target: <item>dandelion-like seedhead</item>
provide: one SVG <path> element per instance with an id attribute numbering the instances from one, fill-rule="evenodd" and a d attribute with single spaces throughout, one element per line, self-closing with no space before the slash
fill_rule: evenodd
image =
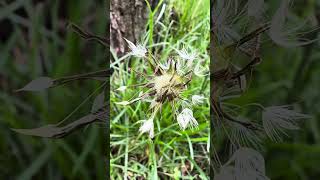
<path id="1" fill-rule="evenodd" d="M 193 111 L 191 109 L 187 108 L 185 108 L 185 110 L 184 108 L 180 114 L 178 114 L 177 119 L 178 123 L 181 128 L 181 129 L 185 130 L 188 126 L 192 128 L 196 128 L 198 126 L 198 122 L 196 120 L 193 116 Z"/>
<path id="2" fill-rule="evenodd" d="M 130 54 L 131 52 L 131 55 L 142 58 L 145 57 L 145 56 L 147 52 L 146 48 L 143 45 L 139 44 L 137 46 L 133 43 L 130 41 L 126 39 L 125 39 L 129 46 L 130 51 L 131 50 Z"/>
<path id="3" fill-rule="evenodd" d="M 149 107 L 150 113 L 142 125 L 139 130 L 142 133 L 149 133 L 149 137 L 153 139 L 154 133 L 154 119 L 164 104 L 169 103 L 172 107 L 172 112 L 181 130 L 185 130 L 187 128 L 197 128 L 198 123 L 193 114 L 192 107 L 204 103 L 205 98 L 201 95 L 194 95 L 191 97 L 186 98 L 182 95 L 188 88 L 195 74 L 196 76 L 201 75 L 200 77 L 205 76 L 204 74 L 208 74 L 208 70 L 201 65 L 202 60 L 197 60 L 197 56 L 196 53 L 190 53 L 184 48 L 181 50 L 177 50 L 178 57 L 169 57 L 165 63 L 160 63 L 160 61 L 156 59 L 154 55 L 147 51 L 145 47 L 139 47 L 140 50 L 145 49 L 144 55 L 137 53 L 135 48 L 138 47 L 128 40 L 126 40 L 131 50 L 129 54 L 138 58 L 143 58 L 149 65 L 153 72 L 152 74 L 148 75 L 141 72 L 136 72 L 141 76 L 145 77 L 147 82 L 142 85 L 141 86 L 147 90 L 141 92 L 138 97 L 133 97 L 132 100 L 119 102 L 115 103 L 117 104 L 126 106 L 138 101 L 146 101 L 150 100 L 150 105 Z M 119 86 L 118 90 L 124 90 L 125 88 Z M 135 72 L 132 68 L 130 72 Z M 201 72 L 198 70 L 201 69 Z"/>

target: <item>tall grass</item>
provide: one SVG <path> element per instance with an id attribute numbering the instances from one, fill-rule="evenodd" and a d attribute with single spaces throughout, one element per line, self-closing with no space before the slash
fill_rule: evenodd
<path id="1" fill-rule="evenodd" d="M 199 123 L 199 129 L 181 131 L 177 123 L 176 118 L 172 112 L 170 106 L 165 105 L 160 114 L 158 114 L 155 120 L 155 138 L 151 140 L 147 135 L 139 133 L 139 128 L 141 124 L 141 120 L 146 118 L 149 103 L 141 102 L 128 106 L 118 106 L 113 103 L 128 100 L 144 89 L 140 88 L 130 88 L 129 86 L 145 82 L 136 73 L 127 71 L 129 68 L 129 63 L 128 58 L 121 58 L 113 54 L 113 61 L 110 66 L 116 70 L 111 78 L 111 112 L 110 125 L 111 131 L 110 136 L 111 140 L 110 144 L 111 152 L 111 179 L 141 178 L 154 179 L 200 179 L 198 178 L 207 179 L 209 162 L 208 158 L 209 140 L 209 102 L 194 109 L 195 117 Z M 170 55 L 177 54 L 175 50 L 183 47 L 198 52 L 200 58 L 206 60 L 207 66 L 209 65 L 209 56 L 207 50 L 209 43 L 209 31 L 210 27 L 209 18 L 209 1 L 202 1 L 188 0 L 186 1 L 171 1 L 167 4 L 161 3 L 155 9 L 151 10 L 145 33 L 143 33 L 140 42 L 146 45 L 148 49 L 154 50 L 161 62 L 165 62 Z M 198 78 L 193 78 L 192 82 L 185 94 L 203 94 L 209 98 L 209 88 L 208 79 Z M 139 72 L 143 72 L 146 67 L 146 63 L 142 60 L 133 58 L 130 67 Z M 128 86 L 128 89 L 124 92 L 116 91 L 121 86 Z M 148 70 L 147 74 L 152 74 L 151 70 Z"/>

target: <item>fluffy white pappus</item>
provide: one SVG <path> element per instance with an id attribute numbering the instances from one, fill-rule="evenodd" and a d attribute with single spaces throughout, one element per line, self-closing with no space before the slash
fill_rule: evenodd
<path id="1" fill-rule="evenodd" d="M 185 110 L 184 108 L 180 114 L 178 114 L 177 119 L 179 125 L 182 130 L 184 130 L 188 127 L 194 128 L 198 127 L 198 123 L 194 117 L 193 116 L 193 111 L 191 109 L 187 108 L 185 108 Z"/>
<path id="2" fill-rule="evenodd" d="M 130 54 L 139 58 L 142 58 L 146 56 L 147 50 L 143 45 L 139 44 L 137 44 L 137 46 L 133 43 L 125 38 L 124 38 L 128 44 L 131 51 Z"/>
<path id="3" fill-rule="evenodd" d="M 190 53 L 184 48 L 181 50 L 176 50 L 178 54 L 182 59 L 190 61 L 188 63 L 189 66 L 191 66 L 193 61 L 196 59 L 197 55 L 198 54 L 194 52 Z"/>
<path id="4" fill-rule="evenodd" d="M 198 105 L 203 103 L 206 98 L 204 96 L 200 95 L 193 95 L 192 98 L 192 102 L 194 105 Z"/>
<path id="5" fill-rule="evenodd" d="M 154 126 L 153 119 L 151 118 L 147 120 L 144 120 L 144 122 L 142 126 L 140 127 L 139 131 L 142 133 L 149 133 L 149 137 L 152 138 L 154 137 Z"/>

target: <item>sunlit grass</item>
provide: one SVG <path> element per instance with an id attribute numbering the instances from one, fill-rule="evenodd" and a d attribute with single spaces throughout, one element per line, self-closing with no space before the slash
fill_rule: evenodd
<path id="1" fill-rule="evenodd" d="M 128 72 L 129 64 L 128 58 L 123 58 L 114 56 L 114 61 L 111 66 L 116 70 L 111 78 L 111 133 L 110 135 L 111 141 L 110 145 L 111 149 L 111 178 L 118 179 L 133 178 L 142 177 L 154 179 L 159 178 L 167 178 L 178 179 L 182 177 L 185 179 L 192 179 L 200 176 L 205 179 L 208 177 L 208 151 L 209 146 L 208 142 L 209 130 L 209 102 L 207 101 L 204 105 L 200 105 L 194 109 L 194 116 L 197 120 L 199 124 L 198 129 L 181 131 L 169 105 L 164 105 L 162 111 L 155 117 L 155 137 L 152 141 L 146 134 L 140 134 L 139 129 L 141 125 L 141 120 L 146 118 L 148 114 L 149 103 L 143 102 L 138 102 L 129 106 L 118 106 L 113 103 L 131 99 L 144 89 L 137 87 L 131 88 L 128 86 L 145 82 L 136 73 Z M 179 1 L 173 1 L 169 4 L 159 6 L 150 18 L 147 26 L 148 30 L 139 42 L 144 43 L 147 47 L 154 50 L 161 62 L 165 62 L 170 55 L 176 54 L 176 50 L 184 47 L 198 53 L 198 58 L 205 59 L 207 67 L 209 64 L 209 56 L 207 50 L 209 43 L 209 1 L 190 1 L 183 2 Z M 202 94 L 209 98 L 209 86 L 208 79 L 194 77 L 187 91 L 184 92 L 185 95 Z M 143 60 L 132 58 L 131 66 L 135 71 L 142 72 L 146 64 Z M 129 87 L 123 92 L 115 90 L 122 86 L 127 86 Z M 177 20 L 172 16 L 178 16 Z M 150 70 L 147 74 L 153 73 Z"/>

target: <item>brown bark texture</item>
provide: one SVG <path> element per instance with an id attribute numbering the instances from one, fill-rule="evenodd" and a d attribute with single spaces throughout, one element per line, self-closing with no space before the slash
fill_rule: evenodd
<path id="1" fill-rule="evenodd" d="M 135 43 L 139 40 L 140 36 L 145 32 L 147 20 L 148 20 L 148 15 L 149 11 L 145 0 L 111 0 L 110 9 L 110 18 L 111 22 L 110 29 L 110 42 L 111 46 L 116 52 L 118 56 L 122 56 L 126 52 L 127 48 L 126 43 L 124 39 L 125 38 Z M 152 7 L 153 7 L 157 4 L 158 0 L 148 0 Z"/>

